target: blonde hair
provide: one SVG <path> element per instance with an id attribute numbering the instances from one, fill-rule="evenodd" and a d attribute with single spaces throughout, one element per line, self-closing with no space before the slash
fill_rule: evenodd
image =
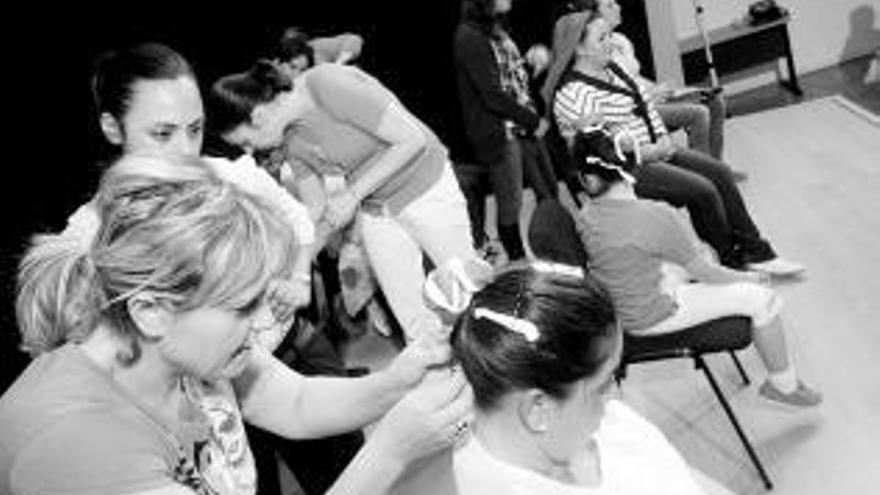
<path id="1" fill-rule="evenodd" d="M 292 264 L 296 244 L 293 234 L 282 218 L 260 200 L 216 179 L 199 159 L 136 156 L 123 157 L 106 172 L 94 202 L 101 224 L 92 236 L 62 234 L 37 236 L 22 262 L 18 279 L 17 315 L 22 336 L 22 347 L 33 354 L 50 350 L 66 342 L 83 340 L 101 320 L 132 342 L 131 353 L 123 361 L 134 362 L 140 354 L 139 342 L 145 339 L 128 315 L 127 298 L 146 289 L 170 299 L 180 312 L 203 306 L 240 308 L 259 296 L 271 278 L 286 275 Z"/>

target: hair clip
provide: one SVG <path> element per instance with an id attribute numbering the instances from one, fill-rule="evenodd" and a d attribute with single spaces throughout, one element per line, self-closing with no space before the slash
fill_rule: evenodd
<path id="1" fill-rule="evenodd" d="M 584 272 L 582 268 L 576 266 L 560 263 L 551 262 L 543 260 L 536 260 L 530 265 L 533 269 L 539 272 L 556 274 L 580 278 L 584 278 Z"/>
<path id="2" fill-rule="evenodd" d="M 486 318 L 506 328 L 523 336 L 528 342 L 533 343 L 537 341 L 540 337 L 540 333 L 536 325 L 532 322 L 509 315 L 499 313 L 487 308 L 476 308 L 473 313 L 475 319 Z"/>

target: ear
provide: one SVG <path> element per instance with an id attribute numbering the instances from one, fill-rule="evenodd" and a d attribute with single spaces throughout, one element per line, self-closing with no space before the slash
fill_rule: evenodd
<path id="1" fill-rule="evenodd" d="M 596 195 L 601 188 L 603 184 L 601 179 L 596 176 L 591 174 L 587 174 L 579 173 L 577 176 L 581 184 L 585 189 L 590 196 Z"/>
<path id="2" fill-rule="evenodd" d="M 545 393 L 537 389 L 533 389 L 525 392 L 521 397 L 518 411 L 520 419 L 527 429 L 533 433 L 540 434 L 549 431 L 553 423 L 556 407 L 554 401 Z"/>
<path id="3" fill-rule="evenodd" d="M 141 292 L 129 298 L 126 302 L 128 311 L 132 320 L 143 334 L 148 337 L 159 339 L 165 336 L 173 322 L 174 314 L 168 301 L 158 297 L 154 294 L 149 292 Z"/>
<path id="4" fill-rule="evenodd" d="M 124 138 L 123 134 L 122 127 L 118 120 L 108 112 L 102 112 L 99 118 L 99 123 L 102 131 L 107 140 L 115 145 L 122 146 Z"/>

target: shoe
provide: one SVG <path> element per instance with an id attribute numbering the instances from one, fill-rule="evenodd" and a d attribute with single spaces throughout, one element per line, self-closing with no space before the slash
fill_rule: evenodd
<path id="1" fill-rule="evenodd" d="M 796 407 L 803 408 L 816 406 L 822 402 L 823 398 L 821 393 L 811 388 L 799 380 L 796 389 L 792 392 L 786 394 L 777 389 L 768 378 L 759 389 L 759 395 L 766 400 L 779 404 Z"/>
<path id="2" fill-rule="evenodd" d="M 787 277 L 799 275 L 806 271 L 806 268 L 801 264 L 778 257 L 776 257 L 769 260 L 760 262 L 746 264 L 747 269 L 768 274 L 772 276 Z"/>
<path id="3" fill-rule="evenodd" d="M 734 182 L 738 183 L 745 182 L 748 178 L 748 174 L 744 171 L 737 169 L 731 169 L 731 174 Z"/>

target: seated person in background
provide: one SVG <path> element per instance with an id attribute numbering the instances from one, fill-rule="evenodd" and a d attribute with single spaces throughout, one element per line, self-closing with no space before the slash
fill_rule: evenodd
<path id="1" fill-rule="evenodd" d="M 702 493 L 685 461 L 655 426 L 618 400 L 610 399 L 616 386 L 613 373 L 621 358 L 622 340 L 610 297 L 594 280 L 575 267 L 538 262 L 533 265 L 512 265 L 476 294 L 453 331 L 453 354 L 473 387 L 476 409 L 470 437 L 454 454 L 454 472 L 459 495 L 514 494 L 536 494 L 547 495 L 609 493 L 629 495 L 667 493 L 686 495 Z"/>
<path id="2" fill-rule="evenodd" d="M 719 92 L 708 89 L 690 87 L 675 89 L 665 82 L 656 83 L 640 75 L 641 65 L 636 56 L 633 44 L 626 35 L 615 30 L 621 23 L 621 9 L 616 0 L 580 0 L 581 9 L 597 11 L 606 21 L 611 32 L 609 38 L 613 60 L 646 88 L 665 124 L 671 129 L 685 128 L 688 136 L 689 147 L 712 156 L 718 160 L 722 160 L 724 137 L 724 121 L 726 117 L 726 108 L 723 97 Z M 734 176 L 738 181 L 746 178 L 742 171 L 733 170 Z M 698 99 L 702 101 L 687 101 Z"/>
<path id="3" fill-rule="evenodd" d="M 617 309 L 621 327 L 626 331 L 641 335 L 665 334 L 681 330 L 725 316 L 745 315 L 750 317 L 754 326 L 754 345 L 769 372 L 769 377 L 760 388 L 760 395 L 769 401 L 801 407 L 814 406 L 822 401 L 821 395 L 799 379 L 786 344 L 781 318 L 782 298 L 768 286 L 770 277 L 761 273 L 730 270 L 704 258 L 696 248 L 698 241 L 672 208 L 664 203 L 637 198 L 633 186 L 632 159 L 625 157 L 614 141 L 603 129 L 586 134 L 580 133 L 575 138 L 573 156 L 586 190 L 592 201 L 582 209 L 579 216 L 583 223 L 582 236 L 590 262 L 590 270 L 609 291 Z M 672 263 L 685 269 L 695 282 L 664 279 L 661 267 L 662 262 Z"/>
<path id="4" fill-rule="evenodd" d="M 599 117 L 623 143 L 626 150 L 638 150 L 642 164 L 633 172 L 638 179 L 636 190 L 640 197 L 662 200 L 678 207 L 685 206 L 696 231 L 715 251 L 723 265 L 733 268 L 747 268 L 781 276 L 797 275 L 804 271 L 804 266 L 779 257 L 755 224 L 727 165 L 701 152 L 673 143 L 661 118 L 644 88 L 612 60 L 607 21 L 595 12 L 576 12 L 565 16 L 557 23 L 559 28 L 553 47 L 554 57 L 544 89 L 555 88 L 550 104 L 563 136 L 570 140 L 576 131 L 591 127 L 583 124 L 589 116 Z"/>
<path id="5" fill-rule="evenodd" d="M 286 367 L 254 340 L 272 318 L 265 293 L 272 279 L 288 276 L 298 246 L 295 235 L 279 214 L 257 198 L 211 176 L 196 158 L 184 161 L 126 156 L 105 173 L 97 196 L 100 230 L 96 238 L 75 240 L 58 234 L 38 237 L 23 259 L 19 274 L 16 307 L 23 345 L 37 357 L 0 398 L 0 493 L 13 495 L 54 494 L 254 494 L 256 474 L 242 421 L 286 437 L 313 438 L 351 430 L 378 421 L 369 439 L 327 494 L 385 494 L 414 460 L 450 446 L 470 406 L 470 390 L 460 373 L 432 373 L 426 368 L 448 362 L 449 348 L 414 342 L 383 370 L 360 378 L 306 378 Z M 66 342 L 71 332 L 86 336 L 78 343 Z"/>

